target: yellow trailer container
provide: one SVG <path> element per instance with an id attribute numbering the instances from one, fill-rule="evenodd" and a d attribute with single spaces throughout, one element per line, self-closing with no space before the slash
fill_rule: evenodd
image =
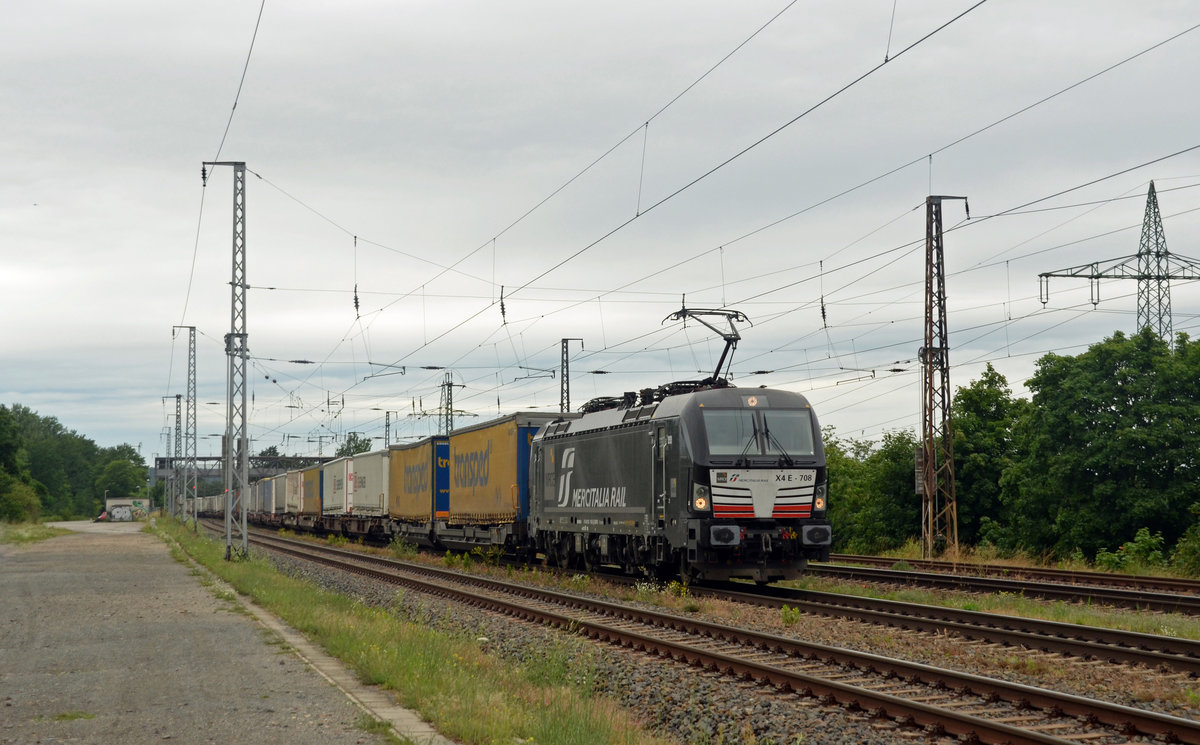
<path id="1" fill-rule="evenodd" d="M 539 427 L 560 417 L 558 413 L 536 413 L 524 412 L 453 432 L 449 439 L 450 461 L 450 480 L 448 522 L 452 524 L 490 524 L 511 522 L 528 515 L 528 461 L 531 442 Z"/>
<path id="2" fill-rule="evenodd" d="M 388 513 L 392 518 L 408 522 L 427 523 L 437 518 L 435 507 L 437 502 L 445 503 L 447 497 L 448 445 L 446 438 L 438 436 L 412 444 L 394 445 L 389 448 Z"/>

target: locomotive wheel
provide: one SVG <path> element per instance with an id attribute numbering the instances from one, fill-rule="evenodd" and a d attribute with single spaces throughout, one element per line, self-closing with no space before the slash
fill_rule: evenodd
<path id="1" fill-rule="evenodd" d="M 698 570 L 687 560 L 687 555 L 685 551 L 681 551 L 679 563 L 679 578 L 685 585 L 690 583 L 698 577 Z"/>
<path id="2" fill-rule="evenodd" d="M 558 568 L 569 568 L 573 557 L 570 548 L 569 537 L 563 537 L 551 540 L 547 546 L 546 553 L 548 565 Z"/>
<path id="3" fill-rule="evenodd" d="M 671 558 L 660 563 L 654 564 L 648 567 L 649 573 L 652 578 L 662 582 L 668 582 L 673 579 L 677 578 L 679 570 L 679 562 L 673 555 Z"/>
<path id="4" fill-rule="evenodd" d="M 557 553 L 557 545 L 556 541 L 549 541 L 545 547 L 543 564 L 548 567 L 559 567 L 561 566 L 559 557 Z"/>
<path id="5" fill-rule="evenodd" d="M 593 573 L 600 568 L 602 562 L 598 552 L 591 549 L 586 549 L 581 557 L 584 568 L 589 574 Z"/>

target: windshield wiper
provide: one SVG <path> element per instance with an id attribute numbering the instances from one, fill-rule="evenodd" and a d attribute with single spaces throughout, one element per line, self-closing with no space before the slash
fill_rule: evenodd
<path id="1" fill-rule="evenodd" d="M 764 417 L 764 433 L 767 439 L 768 443 L 773 443 L 779 450 L 781 455 L 781 459 L 790 467 L 794 466 L 794 460 L 787 452 L 781 442 L 771 433 Z"/>
<path id="2" fill-rule="evenodd" d="M 751 445 L 757 445 L 758 438 L 757 423 L 757 419 L 752 417 L 752 432 L 751 436 L 746 443 L 736 462 L 740 462 L 743 465 L 747 465 L 748 461 L 746 457 Z"/>

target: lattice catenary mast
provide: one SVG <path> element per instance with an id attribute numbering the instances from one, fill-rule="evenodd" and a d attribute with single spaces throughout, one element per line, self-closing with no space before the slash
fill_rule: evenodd
<path id="1" fill-rule="evenodd" d="M 223 447 L 225 462 L 224 472 L 226 539 L 226 560 L 236 551 L 240 557 L 248 553 L 247 506 L 245 499 L 249 489 L 248 442 L 246 422 L 247 404 L 246 370 L 248 357 L 246 303 L 246 235 L 245 162 L 205 162 L 202 167 L 202 179 L 207 182 L 207 166 L 231 166 L 234 171 L 231 300 L 231 319 L 230 332 L 225 338 L 228 362 L 227 391 L 227 422 Z"/>
<path id="2" fill-rule="evenodd" d="M 950 388 L 942 216 L 942 202 L 967 197 L 929 196 L 927 200 L 927 225 L 924 346 L 919 350 L 919 358 L 923 366 L 922 389 L 922 446 L 920 462 L 921 474 L 923 556 L 928 559 L 948 548 L 957 556 L 958 534 L 952 423 L 950 413 L 951 393 Z"/>
<path id="3" fill-rule="evenodd" d="M 174 450 L 172 462 L 172 473 L 170 495 L 169 513 L 172 517 L 181 518 L 183 498 L 181 461 L 183 453 L 182 432 L 182 394 L 175 394 L 175 419 Z"/>
<path id="4" fill-rule="evenodd" d="M 1200 280 L 1200 263 L 1193 259 L 1172 254 L 1168 251 L 1154 183 L 1150 181 L 1138 254 L 1039 274 L 1039 296 L 1044 307 L 1049 300 L 1048 281 L 1050 277 L 1087 277 L 1090 281 L 1091 301 L 1094 307 L 1100 302 L 1099 279 L 1136 279 L 1138 283 L 1138 302 L 1137 315 L 1138 331 L 1148 327 L 1170 344 L 1174 344 L 1170 295 L 1170 280 Z"/>
<path id="5" fill-rule="evenodd" d="M 580 341 L 582 350 L 583 339 L 579 338 L 562 338 L 561 344 L 560 385 L 560 412 L 565 413 L 570 411 L 569 357 L 568 347 L 570 341 Z"/>
<path id="6" fill-rule="evenodd" d="M 186 460 L 183 492 L 185 501 L 184 516 L 185 524 L 187 516 L 187 505 L 191 506 L 194 531 L 198 531 L 198 516 L 196 511 L 197 483 L 197 410 L 196 387 L 196 328 L 188 325 L 189 337 L 188 372 L 187 377 L 187 394 L 184 449 L 184 455 Z"/>

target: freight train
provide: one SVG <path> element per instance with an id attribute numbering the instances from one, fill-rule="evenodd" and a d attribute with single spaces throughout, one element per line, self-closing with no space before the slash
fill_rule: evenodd
<path id="1" fill-rule="evenodd" d="M 826 461 L 817 418 L 805 396 L 789 391 L 763 388 L 743 389 L 709 379 L 700 383 L 679 383 L 587 403 L 581 413 L 518 413 L 409 444 L 335 460 L 253 483 L 247 503 L 248 519 L 256 524 L 387 542 L 398 539 L 442 550 L 500 550 L 530 561 L 589 570 L 606 565 L 629 572 L 696 580 L 746 578 L 761 582 L 800 577 L 808 560 L 828 560 L 832 535 L 828 518 Z M 199 511 L 224 514 L 221 496 L 203 499 Z"/>

